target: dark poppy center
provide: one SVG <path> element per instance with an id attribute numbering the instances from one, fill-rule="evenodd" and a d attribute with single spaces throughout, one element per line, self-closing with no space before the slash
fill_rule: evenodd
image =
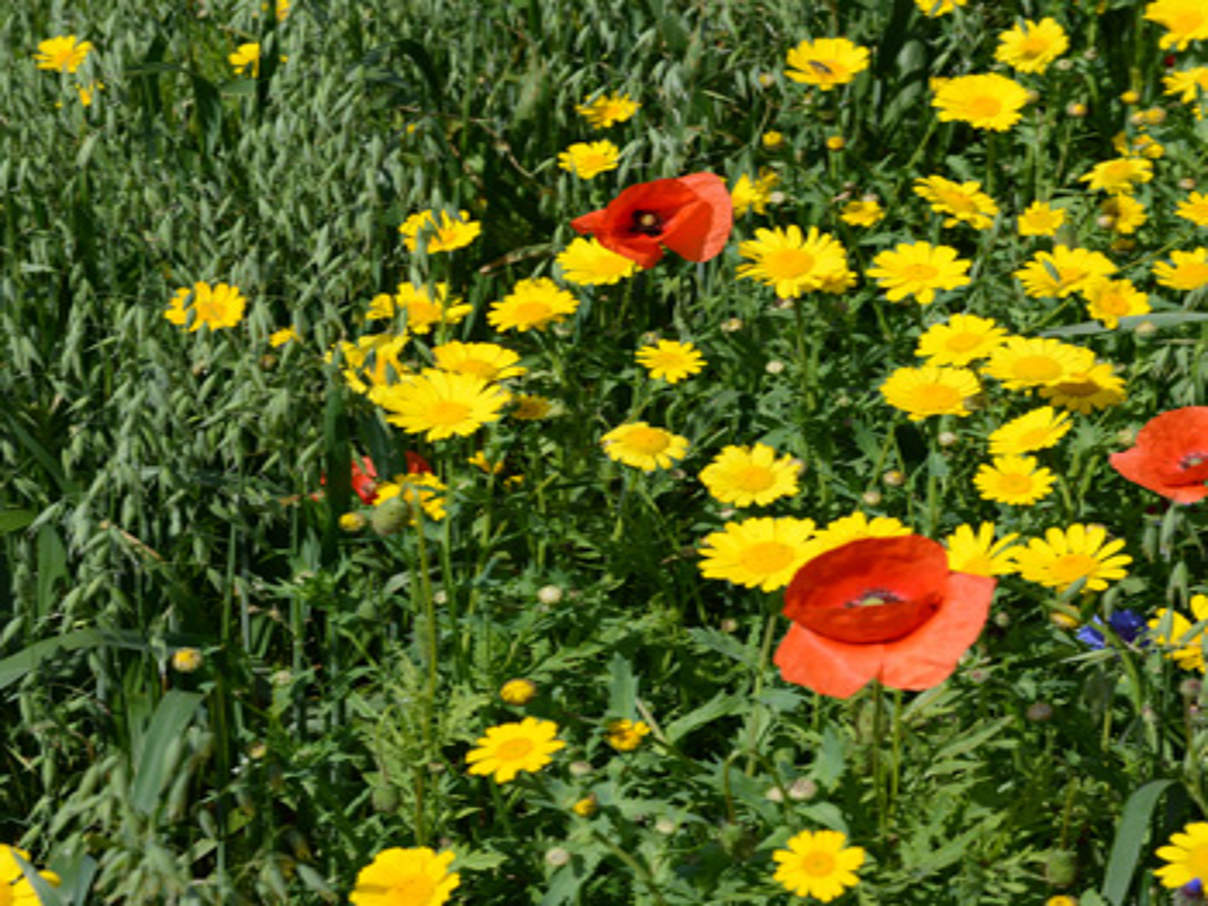
<path id="1" fill-rule="evenodd" d="M 889 590 L 877 588 L 868 590 L 858 597 L 845 603 L 844 607 L 848 609 L 874 607 L 903 602 L 903 598 Z"/>
<path id="2" fill-rule="evenodd" d="M 1182 469 L 1194 469 L 1208 463 L 1208 451 L 1198 451 L 1187 454 L 1180 460 L 1179 467 Z"/>
<path id="3" fill-rule="evenodd" d="M 663 231 L 663 222 L 661 216 L 655 212 L 644 210 L 636 210 L 633 214 L 633 220 L 631 228 L 632 233 L 650 236 L 659 236 Z"/>

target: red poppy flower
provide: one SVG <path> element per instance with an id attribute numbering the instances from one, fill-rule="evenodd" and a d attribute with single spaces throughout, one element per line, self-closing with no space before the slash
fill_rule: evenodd
<path id="1" fill-rule="evenodd" d="M 376 485 L 377 473 L 373 461 L 367 456 L 361 456 L 359 464 L 355 456 L 351 461 L 351 487 L 364 504 L 369 505 L 373 503 L 377 495 Z"/>
<path id="2" fill-rule="evenodd" d="M 888 687 L 916 690 L 932 688 L 953 673 L 958 659 L 979 635 L 987 619 L 995 585 L 994 578 L 948 571 L 946 551 L 936 541 L 910 534 L 902 537 L 861 539 L 822 554 L 800 568 L 786 590 L 784 614 L 794 622 L 774 658 L 783 678 L 829 696 L 848 698 L 874 677 Z"/>
<path id="3" fill-rule="evenodd" d="M 414 451 L 406 450 L 404 454 L 407 466 L 407 470 L 408 474 L 430 473 L 433 471 L 430 465 L 424 457 Z"/>
<path id="4" fill-rule="evenodd" d="M 601 245 L 636 262 L 641 268 L 649 268 L 662 258 L 664 246 L 691 261 L 706 261 L 720 253 L 729 238 L 733 221 L 731 198 L 722 180 L 713 173 L 701 172 L 678 178 L 662 179 L 632 186 L 624 190 L 604 208 L 576 218 L 570 225 L 581 234 L 593 233 Z"/>
<path id="5" fill-rule="evenodd" d="M 1194 406 L 1167 411 L 1151 419 L 1139 432 L 1133 448 L 1112 454 L 1109 458 L 1111 466 L 1125 478 L 1180 503 L 1194 503 L 1208 495 L 1208 406 Z"/>

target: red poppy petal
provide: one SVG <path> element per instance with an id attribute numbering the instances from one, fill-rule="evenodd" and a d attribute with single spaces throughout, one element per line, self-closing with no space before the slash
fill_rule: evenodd
<path id="1" fill-rule="evenodd" d="M 595 236 L 602 246 L 635 262 L 642 268 L 648 269 L 658 262 L 663 256 L 663 249 L 656 238 L 641 235 L 622 237 L 609 233 L 599 233 Z"/>
<path id="2" fill-rule="evenodd" d="M 584 235 L 591 233 L 595 233 L 601 230 L 605 221 L 606 209 L 600 209 L 581 216 L 571 221 L 571 227 L 581 234 Z"/>
<path id="3" fill-rule="evenodd" d="M 774 655 L 773 661 L 778 666 L 785 681 L 804 686 L 822 694 L 838 698 L 848 698 L 876 676 L 881 667 L 884 646 L 877 644 L 866 645 L 850 644 L 827 639 L 794 622 Z"/>
<path id="4" fill-rule="evenodd" d="M 961 656 L 979 636 L 987 619 L 997 580 L 990 577 L 951 572 L 943 602 L 932 618 L 907 637 L 883 645 L 884 656 L 880 679 L 886 686 L 911 690 L 924 690 L 939 684 L 953 672 Z"/>
<path id="5" fill-rule="evenodd" d="M 698 200 L 692 207 L 691 226 L 674 231 L 669 227 L 663 240 L 666 246 L 688 260 L 705 261 L 714 257 L 724 249 L 732 230 L 733 218 L 731 198 L 723 180 L 711 173 L 701 172 L 682 177 L 677 182 L 693 191 Z"/>
<path id="6" fill-rule="evenodd" d="M 404 453 L 407 466 L 407 472 L 411 474 L 431 473 L 433 471 L 427 460 L 421 455 L 416 452 L 407 449 Z"/>

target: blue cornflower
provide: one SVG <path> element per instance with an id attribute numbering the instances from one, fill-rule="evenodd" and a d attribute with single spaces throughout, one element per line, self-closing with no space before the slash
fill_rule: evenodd
<path id="1" fill-rule="evenodd" d="M 1108 623 L 1117 636 L 1125 643 L 1132 643 L 1146 630 L 1147 624 L 1143 617 L 1128 609 L 1122 609 L 1113 612 L 1108 619 Z M 1092 648 L 1101 649 L 1105 647 L 1105 639 L 1099 627 L 1103 625 L 1101 619 L 1097 616 L 1077 631 L 1076 638 Z"/>

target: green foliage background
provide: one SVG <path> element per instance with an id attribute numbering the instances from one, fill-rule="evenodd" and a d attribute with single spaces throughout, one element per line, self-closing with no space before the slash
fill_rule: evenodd
<path id="1" fill-rule="evenodd" d="M 1084 619 L 1119 606 L 1181 608 L 1206 581 L 1202 511 L 1163 509 L 1105 465 L 1119 433 L 1165 409 L 1208 402 L 1208 329 L 1193 316 L 1204 295 L 1151 292 L 1156 332 L 1103 331 L 1069 304 L 1028 299 L 1010 275 L 1031 253 L 1010 219 L 1036 197 L 1068 199 L 1070 244 L 1106 248 L 1093 199 L 1076 182 L 1129 123 L 1123 90 L 1159 101 L 1163 64 L 1141 2 L 971 4 L 953 16 L 926 20 L 909 0 L 825 4 L 744 0 L 296 2 L 283 24 L 248 1 L 19 3 L 0 13 L 0 142 L 0 533 L 0 840 L 21 844 L 63 875 L 63 902 L 229 903 L 341 902 L 372 855 L 389 846 L 453 847 L 466 903 L 751 903 L 788 898 L 772 880 L 771 852 L 801 828 L 837 827 L 870 854 L 851 899 L 863 903 L 1032 903 L 1066 890 L 1091 903 L 1154 902 L 1149 849 L 1202 805 L 1199 695 L 1153 647 L 1087 651 L 1047 619 L 1054 598 L 1015 578 L 1002 582 L 991 625 L 950 682 L 917 696 L 870 690 L 842 703 L 781 683 L 768 653 L 785 628 L 777 597 L 700 579 L 694 545 L 725 518 L 693 477 L 723 444 L 765 441 L 804 460 L 803 492 L 774 511 L 825 522 L 859 508 L 896 517 L 933 538 L 981 518 L 1026 535 L 1066 522 L 1101 522 L 1128 543 L 1133 575 L 1102 596 L 1066 596 Z M 571 221 L 634 182 L 704 170 L 733 179 L 773 167 L 784 197 L 765 216 L 739 219 L 736 241 L 763 225 L 817 225 L 845 242 L 854 269 L 909 236 L 953 243 L 975 261 L 972 286 L 934 311 L 887 305 L 867 278 L 851 293 L 784 309 L 756 284 L 734 280 L 738 241 L 704 266 L 669 260 L 621 285 L 580 291 L 581 310 L 562 330 L 517 338 L 531 389 L 557 398 L 560 416 L 540 423 L 504 421 L 473 438 L 423 446 L 387 425 L 323 357 L 334 342 L 361 334 L 367 300 L 405 280 L 448 280 L 476 311 L 447 337 L 488 339 L 485 310 L 520 278 L 551 273 Z M 875 389 L 944 307 L 995 317 L 1023 335 L 1057 327 L 1124 369 L 1128 404 L 1081 420 L 1060 460 L 1061 492 L 1031 511 L 986 504 L 971 489 L 982 439 L 1019 403 L 994 397 L 970 418 L 912 425 L 887 408 Z M 1016 130 L 992 137 L 934 119 L 927 78 L 986 69 L 1001 29 L 1054 13 L 1071 33 L 1070 67 L 1024 81 L 1041 95 Z M 419 447 L 451 486 L 448 517 L 418 537 L 339 534 L 350 456 L 367 452 L 390 475 Z M 558 721 L 569 747 L 545 773 L 502 788 L 464 774 L 464 751 L 490 725 L 518 717 L 494 693 L 511 676 L 529 676 L 542 691 L 528 712 Z M 1120 266 L 1131 275 L 1204 236 L 1172 213 L 1181 181 L 1205 172 L 1205 125 L 1171 104 L 1157 180 L 1140 190 L 1151 217 Z M 874 49 L 873 66 L 849 87 L 810 97 L 783 75 L 785 52 L 803 38 L 841 34 Z M 555 165 L 568 143 L 597 138 L 573 107 L 600 90 L 631 93 L 641 112 L 605 134 L 624 149 L 620 169 L 585 183 Z M 682 469 L 638 475 L 602 457 L 598 435 L 638 414 L 693 439 Z M 909 187 L 931 173 L 982 181 L 1005 213 L 989 231 L 944 231 Z M 238 284 L 251 302 L 238 330 L 184 333 L 161 318 L 173 290 L 197 280 Z M 410 212 L 464 208 L 483 223 L 482 239 L 451 256 L 408 255 L 396 228 Z M 631 354 L 647 332 L 695 341 L 710 360 L 706 374 L 673 389 L 647 381 Z M 75 76 L 37 71 L 31 57 L 39 40 L 71 32 L 97 46 Z M 656 734 L 633 755 L 612 754 L 601 733 L 609 717 L 647 718 Z M 890 217 L 868 233 L 838 221 L 838 198 L 880 195 Z M 1117 822 L 1131 793 L 1164 778 L 1166 814 L 1136 806 L 1114 852 Z M 481 446 L 525 480 L 513 490 L 464 466 Z M 259 77 L 234 77 L 226 56 L 245 40 L 262 43 Z M 169 655 L 183 645 L 204 651 L 198 673 L 172 672 Z M 292 322 L 304 339 L 271 351 L 267 334 Z M 567 810 L 590 792 L 603 806 L 590 821 Z M 104 83 L 88 108 L 72 86 Z M 781 130 L 786 146 L 767 152 L 759 136 Z M 824 150 L 828 135 L 846 137 L 842 155 Z M 900 487 L 880 483 L 891 466 L 907 477 Z M 954 447 L 935 443 L 940 427 L 959 433 Z"/>

